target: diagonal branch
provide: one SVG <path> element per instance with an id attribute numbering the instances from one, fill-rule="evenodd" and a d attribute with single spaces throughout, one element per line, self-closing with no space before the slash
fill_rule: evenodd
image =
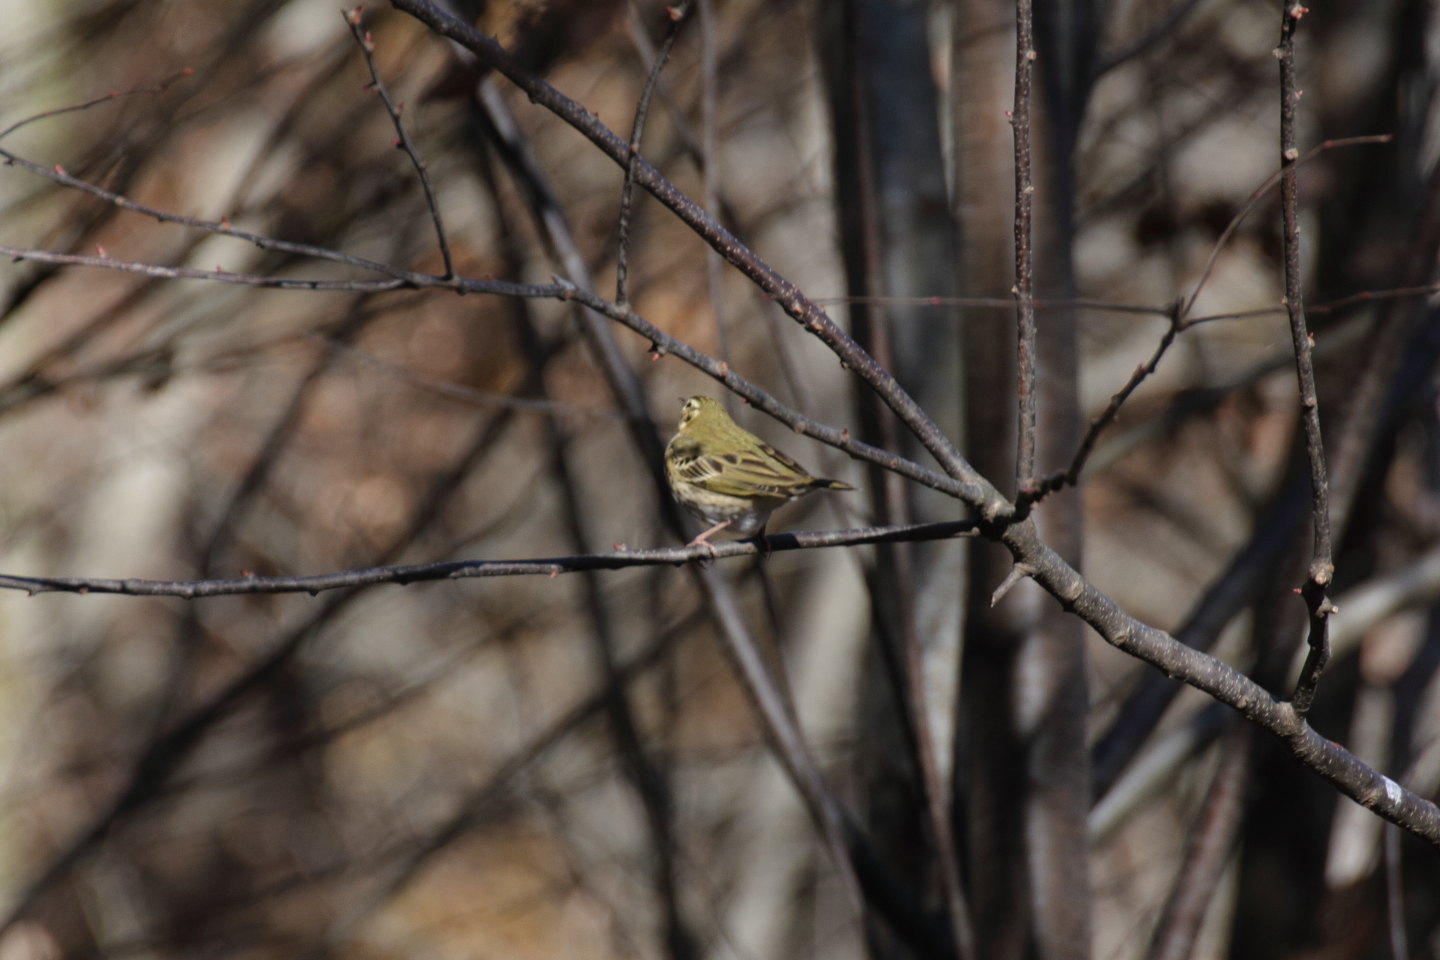
<path id="1" fill-rule="evenodd" d="M 1209 655 L 1185 646 L 1167 633 L 1142 622 L 1124 611 L 1112 598 L 1097 589 L 1040 539 L 1032 520 L 1005 527 L 999 537 L 1017 562 L 1027 567 L 1039 585 L 1098 632 L 1105 641 L 1226 704 L 1282 740 L 1292 755 L 1357 803 L 1440 847 L 1440 807 L 1366 765 L 1344 748 L 1315 731 L 1291 702 L 1278 699 L 1237 669 Z"/>

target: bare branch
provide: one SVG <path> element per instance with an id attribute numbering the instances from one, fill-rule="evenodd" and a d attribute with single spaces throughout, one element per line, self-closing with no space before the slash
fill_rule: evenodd
<path id="1" fill-rule="evenodd" d="M 1295 710 L 1303 716 L 1311 707 L 1318 679 L 1329 659 L 1328 620 L 1333 608 L 1327 591 L 1334 575 L 1329 506 L 1329 486 L 1312 359 L 1313 341 L 1308 330 L 1304 312 L 1300 252 L 1300 233 L 1295 163 L 1300 159 L 1296 145 L 1295 116 L 1300 93 L 1295 76 L 1295 35 L 1301 18 L 1309 11 L 1295 0 L 1284 0 L 1281 41 L 1277 50 L 1280 72 L 1280 141 L 1282 160 L 1281 193 L 1282 203 L 1285 292 L 1295 358 L 1302 420 L 1311 475 L 1313 545 L 1307 581 L 1301 591 L 1309 612 L 1308 644 L 1310 651 L 1293 695 Z"/>
<path id="2" fill-rule="evenodd" d="M 636 168 L 650 104 L 659 83 L 661 73 L 668 62 L 671 52 L 690 11 L 692 0 L 684 0 L 671 8 L 671 26 L 654 59 L 636 107 L 634 123 L 629 143 L 630 155 L 625 167 L 625 175 L 618 215 L 618 234 L 616 264 L 616 302 L 622 304 L 628 303 L 627 283 L 629 271 L 629 239 Z"/>
<path id="3" fill-rule="evenodd" d="M 1106 642 L 1209 694 L 1281 739 L 1293 756 L 1356 802 L 1440 848 L 1440 807 L 1365 765 L 1347 750 L 1316 732 L 1289 701 L 1280 700 L 1238 670 L 1217 659 L 1180 643 L 1167 633 L 1139 621 L 1087 581 L 1039 538 L 1032 520 L 1006 527 L 1000 538 L 1015 558 L 1031 564 L 1033 579 L 1062 604 L 1095 629 Z"/>
<path id="4" fill-rule="evenodd" d="M 328 590 L 386 583 L 404 585 L 427 581 L 535 575 L 553 576 L 581 571 L 664 565 L 677 566 L 720 558 L 763 556 L 767 553 L 875 543 L 942 539 L 974 533 L 974 524 L 968 521 L 947 522 L 812 533 L 771 534 L 763 543 L 753 540 L 646 550 L 631 550 L 620 545 L 613 553 L 525 560 L 459 561 L 367 568 L 313 576 L 275 577 L 246 576 L 241 578 L 180 581 L 63 577 L 47 578 L 0 575 L 0 588 L 31 593 L 60 592 L 179 597 L 185 599 L 231 595 L 307 593 L 312 596 Z"/>
<path id="5" fill-rule="evenodd" d="M 1036 330 L 1033 297 L 1033 249 L 1032 226 L 1033 193 L 1031 134 L 1031 95 L 1033 64 L 1036 57 L 1033 36 L 1033 6 L 1031 0 L 1018 0 L 1016 8 L 1016 53 L 1014 103 L 1011 118 L 1015 154 L 1014 249 L 1016 280 L 1013 290 L 1016 303 L 1017 347 L 1016 363 L 1017 415 L 1017 447 L 1015 469 L 1015 490 L 1024 492 L 1031 484 L 1035 469 L 1037 410 L 1036 383 Z"/>
<path id="6" fill-rule="evenodd" d="M 42 120 L 77 112 L 82 112 L 123 98 L 140 95 L 161 93 L 180 79 L 191 77 L 193 73 L 188 67 L 150 86 L 123 91 L 116 91 L 78 103 L 39 112 L 24 118 L 0 130 L 0 140 L 28 125 Z"/>
<path id="7" fill-rule="evenodd" d="M 434 227 L 445 270 L 444 280 L 454 279 L 456 273 L 444 224 L 427 170 L 401 120 L 402 105 L 395 102 L 379 73 L 374 58 L 374 42 L 369 32 L 362 30 L 360 25 L 362 8 L 358 6 L 342 14 L 364 58 L 371 77 L 371 85 L 382 101 L 390 117 L 397 136 L 397 143 L 406 153 L 419 178 Z"/>
<path id="8" fill-rule="evenodd" d="M 216 221 L 186 216 L 136 202 L 120 194 L 71 175 L 60 166 L 47 167 L 26 159 L 8 150 L 0 148 L 0 158 L 5 164 L 18 166 L 58 184 L 88 194 L 124 210 L 132 211 L 164 223 L 186 226 L 213 234 L 233 237 L 268 251 L 276 251 L 337 262 L 398 279 L 435 286 L 456 286 L 432 277 L 426 282 L 427 275 L 401 270 L 390 265 L 315 245 L 282 240 L 236 228 L 227 220 Z"/>

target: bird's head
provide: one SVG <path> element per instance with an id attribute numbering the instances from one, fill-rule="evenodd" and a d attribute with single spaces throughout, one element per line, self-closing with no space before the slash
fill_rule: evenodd
<path id="1" fill-rule="evenodd" d="M 709 419 L 717 415 L 725 416 L 725 411 L 719 402 L 707 396 L 693 396 L 683 399 L 682 411 L 679 419 L 678 428 L 682 432 L 698 419 L 704 418 Z"/>

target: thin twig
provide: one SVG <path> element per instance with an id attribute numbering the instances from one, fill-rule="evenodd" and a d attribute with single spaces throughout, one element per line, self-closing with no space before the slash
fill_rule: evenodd
<path id="1" fill-rule="evenodd" d="M 823 306 L 833 305 L 900 306 L 947 308 L 951 307 L 990 308 L 1001 310 L 1014 310 L 1017 305 L 1016 297 L 921 296 L 846 295 L 834 297 L 815 297 L 812 301 Z M 1029 302 L 1035 310 L 1092 310 L 1108 312 L 1166 316 L 1171 308 L 1103 301 L 1087 298 L 1049 299 L 1036 298 Z"/>
<path id="2" fill-rule="evenodd" d="M 1328 618 L 1333 609 L 1327 590 L 1334 574 L 1329 507 L 1329 486 L 1312 359 L 1313 342 L 1307 328 L 1303 303 L 1296 165 L 1300 155 L 1296 146 L 1295 117 L 1300 92 L 1296 84 L 1295 57 L 1295 36 L 1300 20 L 1309 10 L 1293 0 L 1284 0 L 1281 41 L 1277 51 L 1280 73 L 1280 141 L 1282 161 L 1281 188 L 1286 306 L 1290 322 L 1306 447 L 1311 472 L 1313 544 L 1307 580 L 1301 591 L 1309 612 L 1308 656 L 1292 697 L 1296 712 L 1303 716 L 1312 704 L 1319 677 L 1329 659 Z"/>
<path id="3" fill-rule="evenodd" d="M 180 79 L 189 77 L 194 73 L 190 68 L 186 67 L 151 86 L 123 91 L 113 91 L 105 95 L 78 103 L 42 111 L 24 118 L 0 130 L 0 140 L 32 123 L 66 114 L 85 111 L 100 105 L 113 102 L 119 99 L 139 95 L 161 93 Z"/>
<path id="4" fill-rule="evenodd" d="M 1244 319 L 1275 314 L 1286 308 L 1264 308 L 1195 317 L 1189 316 L 1214 269 L 1221 253 L 1242 222 L 1268 192 L 1282 181 L 1286 168 L 1282 167 L 1255 189 L 1242 207 L 1232 218 L 1213 246 L 1200 276 L 1188 297 L 1174 302 L 1168 309 L 1129 307 L 1126 312 L 1161 312 L 1169 318 L 1169 326 L 1149 359 L 1138 367 L 1124 385 L 1111 398 L 1105 410 L 1093 419 L 1068 468 L 1042 478 L 1030 480 L 1020 487 L 1017 506 L 1022 514 L 1032 505 L 1055 491 L 1076 483 L 1101 434 L 1115 419 L 1121 407 L 1146 379 L 1156 371 L 1161 360 L 1181 333 L 1199 324 L 1229 319 Z M 1362 292 L 1312 309 L 1314 313 L 1334 312 L 1356 303 L 1367 302 L 1387 296 L 1419 296 L 1435 292 L 1436 286 L 1377 293 Z M 1291 168 L 1312 160 L 1328 150 L 1356 145 L 1392 142 L 1394 136 L 1386 134 L 1324 141 L 1293 162 Z M 1092 309 L 1107 309 L 1103 304 L 1088 304 Z M 1045 303 L 1045 307 L 1065 305 Z"/>
<path id="5" fill-rule="evenodd" d="M 375 45 L 371 34 L 360 27 L 363 8 L 358 6 L 342 14 L 363 55 L 371 77 L 371 86 L 382 100 L 396 132 L 398 145 L 404 150 L 419 178 L 434 227 L 445 270 L 443 279 L 448 280 L 456 275 L 444 224 L 427 170 L 401 120 L 402 105 L 395 102 L 379 73 L 374 58 Z"/>
<path id="6" fill-rule="evenodd" d="M 71 175 L 60 165 L 48 167 L 26 159 L 7 149 L 0 148 L 0 162 L 20 167 L 57 184 L 88 194 L 113 205 L 117 208 L 134 212 L 161 222 L 185 226 L 217 235 L 234 237 L 264 250 L 288 253 L 341 263 L 395 278 L 454 288 L 455 284 L 437 280 L 423 281 L 427 275 L 400 269 L 391 265 L 316 245 L 283 240 L 237 228 L 227 219 L 216 221 L 182 215 L 131 200 L 123 195 Z"/>
<path id="7" fill-rule="evenodd" d="M 616 302 L 622 305 L 628 303 L 629 244 L 634 185 L 641 144 L 651 101 L 659 83 L 661 73 L 668 61 L 675 42 L 688 15 L 693 0 L 684 0 L 669 9 L 671 20 L 670 28 L 653 62 L 637 104 L 629 145 L 629 159 L 625 167 L 625 175 L 618 214 L 618 233 L 616 263 Z"/>
<path id="8" fill-rule="evenodd" d="M 1034 502 L 1066 485 L 1076 484 L 1101 435 L 1114 421 L 1123 405 L 1146 378 L 1153 374 L 1162 358 L 1185 326 L 1178 318 L 1179 301 L 1173 306 L 1170 324 L 1148 361 L 1138 366 L 1124 385 L 1111 398 L 1104 411 L 1093 418 L 1070 464 L 1065 470 L 1035 482 L 1020 491 L 1021 502 Z"/>
<path id="9" fill-rule="evenodd" d="M 17 262 L 30 261 L 62 265 L 91 267 L 135 274 L 157 279 L 191 279 L 275 289 L 334 292 L 367 293 L 397 290 L 416 285 L 407 279 L 396 278 L 381 280 L 329 280 L 294 278 L 233 272 L 219 269 L 205 270 L 186 267 L 156 265 L 138 261 L 123 260 L 105 255 L 93 256 L 61 253 L 0 244 L 0 254 Z M 544 295 L 545 287 L 530 286 L 531 294 L 512 291 L 504 295 Z M 500 287 L 511 287 L 515 285 L 501 283 Z M 550 290 L 559 290 L 552 284 Z M 498 288 L 490 292 L 501 292 Z"/>
<path id="10" fill-rule="evenodd" d="M 470 560 L 366 568 L 309 576 L 271 577 L 248 576 L 226 579 L 160 581 L 156 580 L 66 577 L 29 577 L 0 574 L 0 588 L 30 593 L 58 592 L 178 597 L 184 599 L 233 595 L 303 593 L 313 595 L 340 588 L 388 583 L 403 585 L 429 581 L 512 576 L 551 576 L 582 571 L 664 565 L 677 566 L 717 559 L 763 556 L 767 553 L 875 543 L 945 539 L 974 533 L 975 525 L 967 520 L 936 523 L 817 532 L 769 534 L 764 544 L 750 540 L 667 548 L 630 550 L 622 546 L 610 553 L 524 560 Z"/>
<path id="11" fill-rule="evenodd" d="M 1288 170 L 1291 177 L 1297 168 L 1330 150 L 1357 145 L 1390 143 L 1394 139 L 1392 134 L 1381 134 L 1323 141 L 1302 156 L 1297 154 L 1286 162 L 1251 193 L 1246 202 L 1230 221 L 1213 246 L 1201 274 L 1179 314 L 1183 320 L 1188 317 L 1219 259 L 1220 254 L 1245 218 L 1272 189 L 1284 179 Z M 1294 149 L 1293 143 L 1289 149 Z"/>
<path id="12" fill-rule="evenodd" d="M 1015 297 L 913 296 L 846 295 L 833 297 L 815 297 L 814 302 L 821 305 L 890 305 L 944 308 L 961 307 L 984 309 L 1013 310 L 1016 306 Z M 1084 310 L 1167 318 L 1176 312 L 1175 304 L 1161 305 L 1131 304 L 1085 298 L 1055 299 L 1035 298 L 1030 303 L 1038 311 L 1061 310 L 1065 311 Z M 1428 296 L 1440 293 L 1440 283 L 1373 290 L 1364 290 L 1317 304 L 1307 304 L 1307 315 L 1335 313 L 1356 305 L 1386 300 Z M 1214 321 L 1272 316 L 1284 311 L 1281 305 L 1185 317 L 1183 329 Z M 1326 141 L 1332 147 L 1342 141 Z"/>

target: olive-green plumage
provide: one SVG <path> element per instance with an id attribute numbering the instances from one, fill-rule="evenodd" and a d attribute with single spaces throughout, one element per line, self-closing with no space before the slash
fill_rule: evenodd
<path id="1" fill-rule="evenodd" d="M 685 399 L 677 430 L 667 447 L 665 456 L 667 475 L 675 499 L 711 527 L 692 542 L 701 543 L 718 531 L 745 538 L 762 531 L 771 512 L 788 502 L 820 489 L 850 490 L 855 488 L 838 480 L 814 477 L 794 460 L 735 423 L 721 403 L 709 397 L 697 396 Z"/>

